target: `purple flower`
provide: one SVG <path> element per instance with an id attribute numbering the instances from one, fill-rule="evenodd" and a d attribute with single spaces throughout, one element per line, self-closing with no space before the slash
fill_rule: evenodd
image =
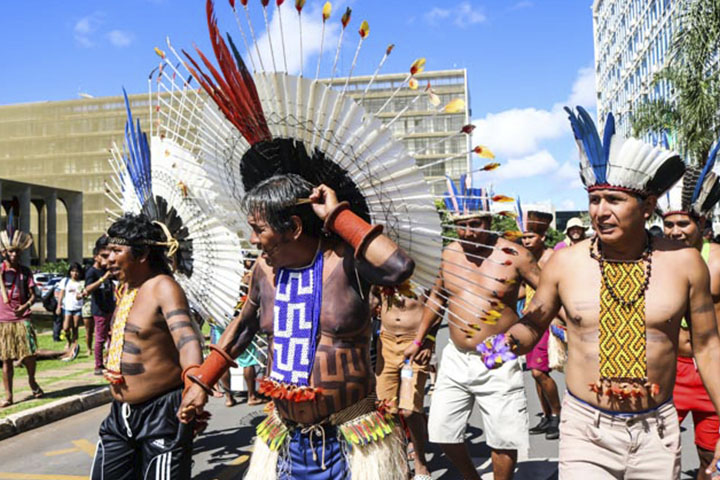
<path id="1" fill-rule="evenodd" d="M 497 368 L 507 361 L 516 359 L 517 357 L 511 350 L 503 334 L 499 334 L 488 338 L 484 341 L 477 345 L 476 350 L 480 353 L 484 363 L 488 369 L 492 369 Z"/>

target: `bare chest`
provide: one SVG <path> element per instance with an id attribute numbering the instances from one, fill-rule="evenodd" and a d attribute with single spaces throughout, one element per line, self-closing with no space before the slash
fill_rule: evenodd
<path id="1" fill-rule="evenodd" d="M 369 323 L 370 315 L 369 302 L 367 298 L 368 291 L 362 291 L 362 287 L 356 277 L 349 277 L 345 272 L 340 261 L 331 261 L 325 261 L 323 275 L 320 318 L 320 327 L 323 334 L 340 337 L 352 336 L 363 333 Z M 264 332 L 272 334 L 276 311 L 275 305 L 276 289 L 273 275 L 268 275 L 263 278 L 260 288 L 260 326 Z"/>
<path id="2" fill-rule="evenodd" d="M 574 268 L 569 269 L 559 285 L 559 294 L 570 323 L 569 327 L 591 332 L 596 331 L 599 323 L 601 308 L 601 289 L 607 291 L 612 290 L 616 296 L 622 297 L 625 286 L 622 282 L 614 281 L 607 276 L 603 277 L 596 261 L 582 263 Z M 682 278 L 660 262 L 654 262 L 650 279 L 647 288 L 644 292 L 642 301 L 646 327 L 648 330 L 671 331 L 684 315 L 687 307 L 688 285 Z M 623 308 L 616 308 L 617 315 L 622 315 Z M 605 311 L 610 308 L 606 301 Z"/>
<path id="3" fill-rule="evenodd" d="M 464 296 L 471 294 L 486 298 L 494 298 L 506 300 L 510 297 L 517 294 L 518 285 L 517 278 L 517 271 L 509 256 L 500 252 L 495 252 L 485 259 L 469 257 L 465 255 L 453 255 L 444 259 L 442 268 L 443 274 L 443 284 L 445 289 L 454 296 Z"/>

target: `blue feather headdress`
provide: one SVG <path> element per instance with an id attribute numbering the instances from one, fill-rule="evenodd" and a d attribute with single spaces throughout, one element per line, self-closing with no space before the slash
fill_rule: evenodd
<path id="1" fill-rule="evenodd" d="M 610 112 L 606 121 L 602 141 L 593 120 L 586 110 L 578 105 L 577 113 L 565 106 L 580 153 L 580 177 L 588 191 L 599 189 L 612 189 L 632 192 L 644 195 L 661 195 L 680 179 L 685 170 L 685 165 L 681 157 L 676 152 L 647 144 L 637 139 L 631 138 L 625 139 L 616 133 L 614 117 Z"/>
<path id="2" fill-rule="evenodd" d="M 688 167 L 681 182 L 671 189 L 665 197 L 659 200 L 658 207 L 664 217 L 674 214 L 685 214 L 699 218 L 707 216 L 716 203 L 720 200 L 720 179 L 713 171 L 720 148 L 720 138 L 709 154 L 706 164 L 702 169 L 698 167 Z"/>
<path id="3" fill-rule="evenodd" d="M 451 214 L 454 220 L 458 220 L 484 216 L 491 216 L 489 192 L 485 189 L 472 187 L 471 180 L 471 176 L 461 175 L 459 183 L 461 188 L 458 188 L 450 177 L 446 176 L 446 180 L 448 188 L 444 195 L 444 200 L 446 208 Z"/>

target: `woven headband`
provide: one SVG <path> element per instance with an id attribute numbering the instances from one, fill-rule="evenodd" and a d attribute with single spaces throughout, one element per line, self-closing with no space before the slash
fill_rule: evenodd
<path id="1" fill-rule="evenodd" d="M 108 244 L 112 244 L 124 246 L 159 246 L 168 248 L 167 256 L 172 259 L 179 247 L 179 242 L 171 234 L 168 228 L 164 223 L 157 221 L 153 221 L 152 223 L 159 226 L 162 230 L 167 240 L 162 242 L 150 240 L 143 240 L 136 242 L 132 242 L 128 239 L 122 237 L 112 236 L 108 236 Z"/>

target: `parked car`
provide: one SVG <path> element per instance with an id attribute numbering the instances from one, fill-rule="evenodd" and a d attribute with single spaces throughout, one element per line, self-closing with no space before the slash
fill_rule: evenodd
<path id="1" fill-rule="evenodd" d="M 49 289 L 59 282 L 63 278 L 60 275 L 52 273 L 35 273 L 33 277 L 38 289 L 36 293 L 38 300 L 46 294 Z"/>

